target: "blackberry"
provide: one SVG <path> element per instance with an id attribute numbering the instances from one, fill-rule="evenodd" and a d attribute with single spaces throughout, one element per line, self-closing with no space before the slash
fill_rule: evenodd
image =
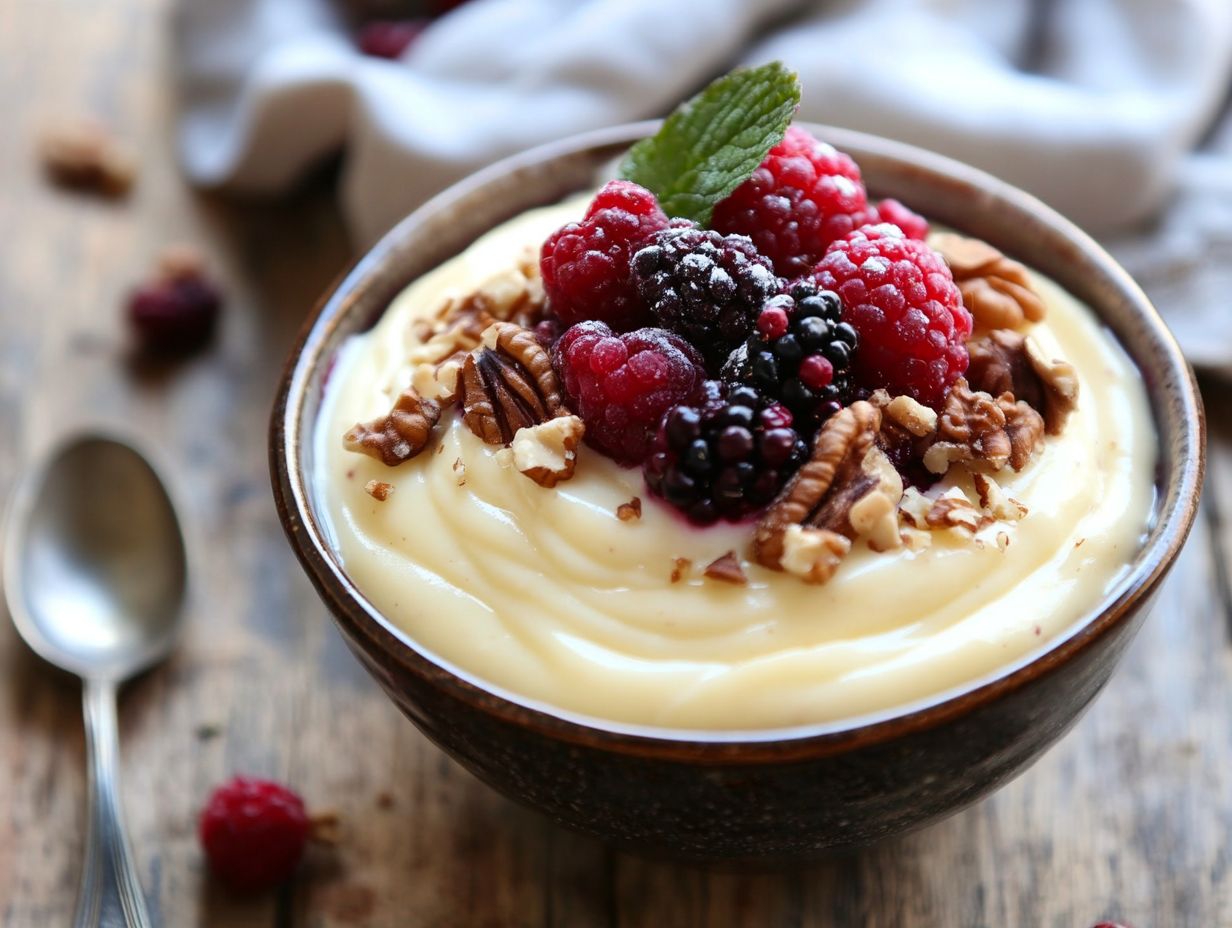
<path id="1" fill-rule="evenodd" d="M 769 401 L 749 385 L 731 385 L 712 380 L 702 384 L 700 401 L 671 407 L 663 417 L 643 470 L 649 490 L 682 512 L 693 523 L 706 526 L 721 518 L 737 522 L 768 505 L 809 455 L 809 446 L 793 426 L 791 413 L 782 405 Z"/>
<path id="2" fill-rule="evenodd" d="M 708 363 L 718 366 L 752 331 L 759 308 L 781 287 L 769 260 L 758 253 L 750 238 L 742 235 L 726 235 L 693 227 L 674 227 L 660 231 L 634 255 L 631 264 L 638 291 L 662 327 L 680 334 L 701 351 Z"/>
<path id="3" fill-rule="evenodd" d="M 792 413 L 798 430 L 810 435 L 852 398 L 851 366 L 859 342 L 856 330 L 842 319 L 843 305 L 836 293 L 819 289 L 810 278 L 792 283 L 787 292 L 768 299 L 757 318 L 756 332 L 731 354 L 721 373 L 728 382 L 750 384 L 768 398 L 781 402 Z"/>

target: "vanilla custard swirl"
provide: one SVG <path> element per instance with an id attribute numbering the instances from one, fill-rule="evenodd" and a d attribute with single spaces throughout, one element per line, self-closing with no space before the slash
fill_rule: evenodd
<path id="1" fill-rule="evenodd" d="M 623 469 L 590 448 L 581 450 L 575 478 L 548 491 L 503 462 L 448 410 L 434 448 L 395 469 L 341 448 L 348 427 L 386 412 L 411 375 L 405 360 L 414 320 L 451 294 L 463 295 L 585 209 L 582 199 L 523 214 L 404 290 L 372 332 L 351 339 L 333 373 L 316 435 L 314 488 L 348 575 L 389 620 L 435 657 L 521 699 L 626 725 L 733 731 L 834 723 L 895 710 L 974 682 L 1042 648 L 1092 610 L 1125 572 L 1146 527 L 1152 503 L 1155 437 L 1143 387 L 1134 366 L 1088 311 L 1047 279 L 1033 278 L 1049 314 L 1032 332 L 1047 354 L 1073 362 L 1080 376 L 1079 407 L 1024 472 L 996 475 L 1004 490 L 1030 510 L 1022 521 L 985 529 L 983 547 L 939 531 L 926 550 L 879 553 L 857 545 L 830 582 L 820 587 L 746 563 L 747 587 L 700 579 L 700 568 L 730 550 L 747 551 L 751 524 L 694 529 L 646 493 L 639 469 Z M 620 521 L 616 509 L 635 495 L 644 499 L 641 521 Z M 363 488 L 373 478 L 395 485 L 389 500 L 378 503 Z M 676 558 L 689 558 L 697 568 L 688 580 L 668 582 Z M 1010 537 L 1005 551 L 993 541 L 998 531 Z"/>

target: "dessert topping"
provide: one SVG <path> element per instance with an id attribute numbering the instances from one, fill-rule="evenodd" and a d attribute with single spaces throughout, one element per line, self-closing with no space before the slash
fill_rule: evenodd
<path id="1" fill-rule="evenodd" d="M 959 487 L 954 487 L 932 502 L 926 516 L 926 525 L 931 528 L 950 528 L 971 535 L 992 523 L 992 519 L 982 513 L 966 496 Z"/>
<path id="2" fill-rule="evenodd" d="M 469 294 L 445 300 L 430 317 L 418 319 L 412 328 L 413 342 L 408 351 L 408 361 L 414 367 L 427 363 L 442 365 L 478 346 L 482 334 L 492 323 L 500 321 L 513 322 L 525 328 L 532 328 L 543 319 L 545 304 L 543 285 L 537 264 L 529 252 L 520 258 L 516 266 L 491 277 Z"/>
<path id="3" fill-rule="evenodd" d="M 738 585 L 745 585 L 748 581 L 740 560 L 734 551 L 728 551 L 705 567 L 703 573 L 706 578 Z"/>
<path id="4" fill-rule="evenodd" d="M 851 541 L 845 536 L 827 529 L 810 528 L 794 524 L 783 529 L 782 550 L 779 560 L 779 568 L 800 578 L 806 582 L 820 584 L 830 579 L 851 547 Z"/>
<path id="5" fill-rule="evenodd" d="M 765 303 L 757 317 L 756 332 L 731 354 L 721 370 L 725 380 L 751 384 L 769 398 L 777 399 L 792 412 L 797 430 L 812 435 L 821 423 L 852 398 L 851 363 L 858 347 L 858 336 L 851 325 L 842 321 L 842 304 L 837 294 L 819 290 L 815 282 L 806 278 L 792 283 L 786 293 L 777 294 Z"/>
<path id="6" fill-rule="evenodd" d="M 393 484 L 383 481 L 372 479 L 365 484 L 364 489 L 368 494 L 378 501 L 382 502 L 386 501 L 395 489 Z"/>
<path id="7" fill-rule="evenodd" d="M 1004 521 L 1017 521 L 1024 517 L 1028 511 L 1026 506 L 1006 494 L 993 478 L 986 474 L 977 472 L 972 474 L 973 483 L 977 493 L 981 509 L 993 518 Z"/>
<path id="8" fill-rule="evenodd" d="M 976 325 L 982 329 L 1017 329 L 1027 322 L 1038 322 L 1044 318 L 1045 306 L 1032 287 L 1026 268 L 984 241 L 951 233 L 934 236 L 933 246 L 946 258 L 963 298 L 963 303 L 970 312 Z"/>
<path id="9" fill-rule="evenodd" d="M 511 448 L 514 466 L 522 473 L 541 486 L 549 488 L 572 476 L 576 467 L 577 450 L 586 429 L 581 419 L 573 415 L 562 415 L 537 425 L 520 428 L 513 437 Z"/>
<path id="10" fill-rule="evenodd" d="M 968 382 L 975 388 L 997 396 L 1008 392 L 1043 415 L 1047 434 L 1055 435 L 1060 433 L 1070 412 L 1077 404 L 1078 382 L 1075 368 L 1067 362 L 1049 359 L 1034 339 L 1008 329 L 999 329 L 969 344 L 971 362 L 968 373 Z"/>
<path id="11" fill-rule="evenodd" d="M 641 498 L 637 496 L 633 496 L 628 502 L 622 503 L 617 507 L 616 514 L 618 519 L 625 522 L 640 520 L 642 513 L 642 503 Z"/>
<path id="12" fill-rule="evenodd" d="M 971 319 L 944 259 L 923 242 L 907 238 L 897 226 L 882 224 L 865 226 L 832 244 L 811 275 L 821 288 L 837 292 L 843 303 L 843 319 L 857 331 L 860 343 L 853 364 L 855 383 L 870 390 L 885 388 L 893 395 L 907 394 L 923 404 L 939 407 L 947 390 L 965 371 L 969 362 L 965 343 L 972 330 Z"/>
<path id="13" fill-rule="evenodd" d="M 823 582 L 834 572 L 827 564 L 839 557 L 842 545 L 825 536 L 791 531 L 793 553 L 786 549 L 790 526 L 832 532 L 850 539 L 866 534 L 875 535 L 875 541 L 888 547 L 897 544 L 897 524 L 895 520 L 891 540 L 889 526 L 902 491 L 901 481 L 882 455 L 869 455 L 881 423 L 881 412 L 869 402 L 859 401 L 830 418 L 819 434 L 811 459 L 804 464 L 755 528 L 753 544 L 754 558 L 763 566 L 777 570 L 789 569 L 812 582 Z M 811 554 L 807 571 L 801 568 L 805 549 Z"/>
<path id="14" fill-rule="evenodd" d="M 1021 470 L 1041 444 L 1044 436 L 1044 424 L 1040 415 L 1025 402 L 1015 400 L 1011 394 L 1005 393 L 996 398 L 985 392 L 971 390 L 965 379 L 960 379 L 950 390 L 938 420 L 937 439 L 924 453 L 923 464 L 933 474 L 944 474 L 953 462 L 978 463 L 993 471 L 999 470 L 1008 464 L 1015 471 Z"/>
<path id="15" fill-rule="evenodd" d="M 397 398 L 389 413 L 372 421 L 355 425 L 343 437 L 344 447 L 349 451 L 366 454 L 391 467 L 398 465 L 420 453 L 428 444 L 434 427 L 440 418 L 441 408 L 436 402 L 421 398 L 414 389 L 408 387 Z"/>
<path id="16" fill-rule="evenodd" d="M 577 324 L 566 331 L 552 348 L 552 360 L 563 384 L 571 407 L 587 424 L 587 443 L 623 464 L 640 464 L 645 458 L 664 412 L 693 396 L 705 376 L 696 350 L 678 335 L 662 329 L 643 328 L 617 336 L 606 323 L 590 321 Z"/>
<path id="17" fill-rule="evenodd" d="M 507 445 L 519 430 L 535 426 L 566 413 L 559 384 L 548 354 L 530 330 L 509 322 L 496 322 L 484 330 L 481 347 L 466 357 L 458 381 L 464 421 L 473 433 L 488 444 Z"/>

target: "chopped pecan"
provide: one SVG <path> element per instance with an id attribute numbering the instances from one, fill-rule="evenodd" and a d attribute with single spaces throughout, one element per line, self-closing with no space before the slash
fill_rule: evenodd
<path id="1" fill-rule="evenodd" d="M 1026 338 L 1026 353 L 1030 364 L 1042 383 L 1044 392 L 1044 408 L 1035 407 L 1043 416 L 1047 433 L 1054 436 L 1062 431 L 1070 413 L 1076 407 L 1078 391 L 1077 373 L 1073 365 L 1058 359 L 1048 359 L 1034 338 Z"/>
<path id="2" fill-rule="evenodd" d="M 739 558 L 734 551 L 728 551 L 705 567 L 702 574 L 707 578 L 737 585 L 745 585 L 748 581 Z"/>
<path id="3" fill-rule="evenodd" d="M 412 366 L 428 363 L 440 365 L 452 357 L 463 355 L 478 346 L 483 332 L 494 322 L 512 322 L 524 328 L 532 328 L 545 317 L 545 298 L 537 260 L 529 252 L 520 258 L 516 266 L 490 278 L 465 296 L 448 298 L 430 315 L 416 318 L 411 325 L 412 344 L 408 352 L 408 359 Z"/>
<path id="4" fill-rule="evenodd" d="M 833 575 L 850 549 L 851 541 L 846 536 L 827 529 L 805 527 L 797 524 L 787 526 L 783 533 L 782 552 L 779 561 L 779 568 L 798 577 L 809 583 L 819 584 L 828 581 Z"/>
<path id="5" fill-rule="evenodd" d="M 625 522 L 641 520 L 642 512 L 642 503 L 641 498 L 637 496 L 633 496 L 629 501 L 622 503 L 617 507 L 616 514 L 618 519 Z"/>
<path id="6" fill-rule="evenodd" d="M 933 237 L 929 243 L 946 258 L 963 298 L 963 303 L 971 313 L 977 327 L 983 329 L 1018 328 L 1026 322 L 1038 322 L 1045 316 L 1045 305 L 1033 289 L 1026 267 L 985 242 L 952 233 L 942 233 Z"/>
<path id="7" fill-rule="evenodd" d="M 687 576 L 692 567 L 692 562 L 690 559 L 678 557 L 673 559 L 673 564 L 670 576 L 670 582 L 674 584 L 679 582 Z"/>
<path id="8" fill-rule="evenodd" d="M 872 446 L 881 424 L 881 412 L 869 402 L 858 401 L 830 418 L 819 434 L 812 457 L 799 470 L 755 528 L 753 543 L 754 560 L 769 569 L 800 571 L 800 563 L 811 558 L 805 578 L 813 582 L 823 582 L 834 572 L 827 564 L 844 553 L 837 550 L 843 546 L 826 536 L 791 529 L 825 530 L 849 540 L 868 534 L 872 543 L 890 546 L 898 542 L 882 531 L 887 518 L 891 518 L 902 491 L 901 481 L 884 457 Z M 786 545 L 789 537 L 798 550 L 789 555 Z M 807 559 L 800 553 L 802 544 L 810 552 Z M 794 565 L 789 568 L 785 556 Z"/>
<path id="9" fill-rule="evenodd" d="M 986 392 L 971 390 L 966 380 L 960 378 L 950 390 L 939 418 L 936 440 L 924 454 L 923 463 L 931 473 L 944 474 L 952 463 L 982 464 L 993 472 L 1007 465 L 1020 471 L 1043 440 L 1043 420 L 1028 404 L 1016 400 L 1006 392 L 995 398 Z"/>
<path id="10" fill-rule="evenodd" d="M 548 354 L 529 330 L 509 322 L 497 322 L 484 331 L 483 345 L 467 357 L 460 374 L 459 389 L 464 421 L 473 433 L 489 444 L 508 444 L 519 429 L 533 427 L 568 412 L 564 405 L 560 387 Z"/>
<path id="11" fill-rule="evenodd" d="M 577 449 L 584 434 L 584 424 L 578 416 L 568 415 L 554 418 L 534 426 L 519 429 L 513 439 L 511 447 L 514 465 L 519 471 L 541 486 L 549 488 L 572 476 L 576 465 Z"/>
<path id="12" fill-rule="evenodd" d="M 981 509 L 987 514 L 995 519 L 1006 521 L 1018 521 L 1028 513 L 1027 507 L 1006 494 L 993 478 L 985 474 L 976 472 L 972 474 L 973 483 L 977 493 Z"/>
<path id="13" fill-rule="evenodd" d="M 926 525 L 931 528 L 951 528 L 972 535 L 993 521 L 981 512 L 959 489 L 955 488 L 933 501 L 926 517 Z"/>
<path id="14" fill-rule="evenodd" d="M 387 482 L 374 479 L 368 481 L 365 485 L 364 490 L 371 496 L 378 501 L 383 502 L 387 500 L 394 490 L 394 486 Z"/>
<path id="15" fill-rule="evenodd" d="M 1009 330 L 996 330 L 968 345 L 970 362 L 966 377 L 971 387 L 995 396 L 1011 393 L 1015 400 L 1023 401 L 1043 415 L 1047 433 L 1055 435 L 1060 433 L 1069 414 L 1076 405 L 1078 386 L 1076 371 L 1068 362 L 1048 359 L 1034 339 Z"/>
<path id="16" fill-rule="evenodd" d="M 369 455 L 392 467 L 402 463 L 420 453 L 428 444 L 433 428 L 440 419 L 441 407 L 431 400 L 422 399 L 411 387 L 399 394 L 391 411 L 385 416 L 353 426 L 343 437 L 344 447 L 350 451 Z"/>

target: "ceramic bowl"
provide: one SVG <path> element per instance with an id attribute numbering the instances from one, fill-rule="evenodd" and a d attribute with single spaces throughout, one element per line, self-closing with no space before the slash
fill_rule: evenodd
<path id="1" fill-rule="evenodd" d="M 1154 415 L 1160 447 L 1156 508 L 1147 540 L 1115 593 L 1068 632 L 1017 663 L 910 712 L 801 730 L 791 737 L 707 736 L 641 731 L 578 718 L 528 703 L 438 662 L 377 611 L 350 579 L 322 531 L 321 504 L 310 482 L 313 430 L 331 360 L 344 339 L 367 328 L 404 286 L 507 218 L 595 185 L 606 165 L 655 126 L 643 123 L 575 137 L 509 158 L 455 185 L 403 220 L 351 268 L 311 315 L 291 353 L 273 409 L 270 450 L 274 496 L 289 540 L 351 649 L 403 712 L 436 744 L 492 787 L 566 825 L 629 848 L 681 857 L 731 860 L 799 858 L 873 842 L 953 813 L 1018 775 L 1073 725 L 1101 689 L 1146 615 L 1192 524 L 1203 474 L 1205 427 L 1191 371 L 1150 302 L 1123 270 L 1085 234 L 1039 201 L 979 171 L 933 154 L 865 134 L 814 125 L 813 132 L 850 153 L 859 162 L 872 197 L 896 197 L 934 220 L 992 243 L 1059 282 L 1100 316 L 1140 367 Z"/>

